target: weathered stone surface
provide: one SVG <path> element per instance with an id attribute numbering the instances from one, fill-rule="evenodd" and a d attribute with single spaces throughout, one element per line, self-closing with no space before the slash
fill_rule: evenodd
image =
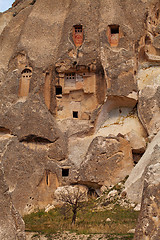
<path id="1" fill-rule="evenodd" d="M 158 49 L 160 49 L 160 35 L 158 35 L 158 36 L 154 38 L 153 42 L 153 46 Z"/>
<path id="2" fill-rule="evenodd" d="M 127 96 L 133 91 L 137 91 L 137 87 L 134 78 L 134 71 L 136 69 L 133 63 L 134 61 L 133 59 L 135 54 L 131 48 L 130 44 L 136 38 L 138 39 L 143 32 L 141 22 L 144 17 L 142 13 L 141 17 L 139 14 L 139 9 L 143 14 L 145 11 L 144 5 L 139 1 L 127 1 L 127 3 L 120 1 L 114 1 L 114 2 L 102 0 L 101 2 L 100 17 L 101 15 L 100 30 L 101 54 L 102 65 L 103 65 L 107 79 L 107 89 L 109 95 L 120 95 Z M 110 25 L 114 24 L 118 24 L 120 27 L 119 41 L 117 47 L 112 47 L 109 42 L 106 36 L 106 31 L 104 29 L 106 22 Z M 139 21 L 135 23 L 132 19 L 133 13 L 131 10 L 132 7 L 134 7 L 134 18 L 139 18 Z M 134 26 L 137 29 L 134 32 Z M 130 14 L 124 14 L 124 12 L 128 13 Z M 123 81 L 123 87 L 122 83 Z"/>
<path id="3" fill-rule="evenodd" d="M 136 230 L 134 240 L 145 239 L 156 240 L 160 239 L 160 161 L 155 164 L 151 165 L 147 168 L 146 173 L 144 180 L 144 185 L 141 209 L 140 213 Z"/>
<path id="4" fill-rule="evenodd" d="M 57 142 L 52 143 L 49 145 L 48 156 L 51 160 L 52 159 L 59 161 L 63 160 L 67 157 L 68 153 L 67 144 L 67 139 L 66 139 L 62 137 L 60 138 L 56 141 Z"/>
<path id="5" fill-rule="evenodd" d="M 93 125 L 88 122 L 90 121 L 86 120 L 78 120 L 77 122 L 77 119 L 63 119 L 65 120 L 57 121 L 57 122 L 59 129 L 69 137 L 75 136 L 79 137 L 77 136 L 83 136 L 88 135 L 92 133 L 93 133 Z"/>
<path id="6" fill-rule="evenodd" d="M 11 194 L 13 202 L 17 210 L 23 215 L 33 211 L 38 208 L 43 208 L 49 204 L 52 204 L 54 200 L 53 195 L 56 188 L 61 184 L 62 180 L 62 171 L 60 166 L 54 161 L 49 160 L 47 156 L 48 154 L 48 143 L 34 142 L 19 142 L 17 138 L 12 136 L 7 138 L 1 137 L 0 140 L 0 147 L 3 148 L 1 156 L 2 164 L 3 165 L 5 178 Z"/>
<path id="7" fill-rule="evenodd" d="M 12 17 L 12 13 L 8 12 L 10 13 L 0 14 L 0 34 L 1 34 L 3 30 L 7 25 L 9 23 L 13 16 Z"/>
<path id="8" fill-rule="evenodd" d="M 146 151 L 140 160 L 134 168 L 130 174 L 125 184 L 125 190 L 127 193 L 128 198 L 132 201 L 138 203 L 140 203 L 142 198 L 142 194 L 144 183 L 144 179 L 146 171 L 146 167 L 154 163 L 155 162 L 159 163 L 160 159 L 159 160 L 160 152 L 160 131 L 154 138 L 151 143 L 148 144 Z"/>
<path id="9" fill-rule="evenodd" d="M 146 129 L 149 135 L 155 135 L 160 129 L 160 87 L 159 85 L 155 85 L 153 86 L 148 86 L 141 90 L 139 94 L 138 113 L 141 121 L 143 125 Z"/>
<path id="10" fill-rule="evenodd" d="M 72 163 L 73 163 L 79 168 L 82 162 L 85 158 L 89 146 L 95 136 L 93 135 L 89 136 L 83 137 L 73 137 L 69 139 L 69 145 L 68 143 L 69 153 L 68 158 L 69 158 Z"/>
<path id="11" fill-rule="evenodd" d="M 145 137 L 146 137 L 146 132 L 138 117 L 136 110 L 137 109 L 122 107 L 116 108 L 110 111 L 110 106 L 106 106 L 109 104 L 105 103 L 107 104 L 104 104 L 100 113 L 97 119 L 96 126 L 97 130 L 96 135 L 99 136 L 107 136 L 110 134 L 118 135 L 120 133 L 124 135 L 128 133 L 133 130 L 137 133 L 140 138 Z"/>
<path id="12" fill-rule="evenodd" d="M 126 96 L 136 89 L 136 83 L 134 80 L 134 56 L 135 54 L 132 45 L 143 35 L 143 23 L 145 15 L 145 4 L 137 0 L 133 1 L 127 0 L 127 3 L 117 0 L 112 3 L 108 0 L 94 1 L 86 0 L 81 3 L 68 0 L 64 4 L 63 0 L 58 3 L 44 0 L 42 1 L 37 0 L 33 6 L 31 5 L 23 10 L 23 16 L 27 16 L 27 21 L 24 17 L 25 25 L 23 28 L 23 32 L 17 32 L 19 37 L 17 46 L 18 46 L 17 52 L 21 52 L 22 48 L 28 55 L 28 57 L 36 67 L 44 69 L 61 59 L 62 62 L 69 61 L 71 67 L 75 61 L 80 65 L 89 65 L 95 60 L 99 66 L 103 65 L 105 72 L 109 79 L 112 85 L 111 92 L 118 95 L 122 95 Z M 72 26 L 81 23 L 85 28 L 84 42 L 79 50 L 78 55 L 72 39 Z M 118 51 L 113 47 L 111 47 L 107 36 L 108 26 L 113 24 L 117 24 L 120 25 L 120 39 L 117 47 Z M 22 11 L 15 11 L 19 13 L 14 17 L 19 25 L 18 18 L 22 15 Z M 2 65 L 7 69 L 7 65 L 4 65 L 11 57 L 9 54 Z M 5 43 L 8 37 L 6 32 L 4 39 Z M 27 11 L 28 11 L 30 7 L 31 13 L 28 17 Z M 13 26 L 13 18 L 8 27 Z M 14 37 L 10 30 L 10 40 Z M 22 6 L 19 4 L 12 9 Z M 122 89 L 121 82 L 125 82 Z M 132 18 L 137 19 L 137 21 L 133 21 Z M 88 15 L 89 11 L 93 14 Z M 22 5 L 27 1 L 23 1 Z M 140 10 L 142 14 L 138 14 Z M 130 14 L 124 14 L 124 12 L 129 13 Z M 52 26 L 52 32 L 50 29 Z M 4 55 L 8 54 L 4 52 Z"/>
<path id="13" fill-rule="evenodd" d="M 140 64 L 139 66 L 143 68 L 149 67 L 149 65 L 145 62 L 155 63 L 155 65 L 160 61 L 159 44 L 158 45 L 159 33 L 158 29 L 159 27 L 159 15 L 160 3 L 158 0 L 154 0 L 152 1 L 146 1 L 148 6 L 148 10 L 146 15 L 146 19 L 144 23 L 146 31 L 144 35 L 141 39 L 139 49 L 139 56 Z"/>
<path id="14" fill-rule="evenodd" d="M 79 181 L 86 184 L 96 187 L 104 185 L 109 186 L 117 183 L 126 177 L 126 175 L 129 175 L 133 167 L 132 155 L 130 146 L 127 140 L 121 137 L 96 137 L 91 143 L 90 145 L 84 161 L 82 162 L 79 173 Z"/>
<path id="15" fill-rule="evenodd" d="M 2 71 L 6 71 L 8 69 L 8 65 L 10 60 L 14 54 L 16 48 L 19 40 L 19 37 L 25 22 L 31 10 L 32 6 L 31 6 L 25 10 L 26 11 L 21 12 L 15 17 L 11 19 L 11 20 L 0 36 L 0 42 L 2 47 L 1 50 L 1 55 L 0 68 Z M 6 81 L 6 76 L 5 79 Z"/>
<path id="16" fill-rule="evenodd" d="M 145 152 L 146 147 L 146 143 L 145 139 L 141 136 L 139 136 L 137 132 L 133 130 L 130 132 L 125 136 L 126 138 L 130 143 L 132 150 L 133 153 L 140 153 L 140 154 Z"/>
<path id="17" fill-rule="evenodd" d="M 19 240 L 26 240 L 24 231 L 25 229 L 24 223 L 18 212 L 15 209 L 12 202 L 11 197 L 8 191 L 8 187 L 4 179 L 3 166 L 0 164 L 0 208 L 1 215 L 0 213 L 0 239 L 5 240 L 14 240 L 12 239 Z"/>
<path id="18" fill-rule="evenodd" d="M 37 208 L 41 208 L 53 203 L 53 195 L 56 188 L 60 185 L 80 182 L 97 187 L 117 183 L 130 173 L 133 166 L 132 152 L 129 142 L 122 137 L 114 137 L 120 133 L 124 135 L 130 133 L 133 129 L 136 133 L 136 141 L 146 136 L 145 128 L 151 137 L 159 131 L 159 64 L 160 54 L 157 40 L 159 36 L 159 11 L 160 5 L 158 0 L 93 0 L 84 0 L 80 1 L 64 0 L 55 1 L 51 0 L 16 0 L 12 9 L 1 15 L 2 22 L 0 26 L 3 31 L 0 37 L 0 125 L 6 132 L 0 131 L 0 152 L 6 180 L 16 206 L 22 214 L 30 212 Z M 73 33 L 77 25 L 82 27 L 83 39 L 80 46 L 76 46 Z M 130 139 L 133 152 L 143 152 L 145 147 L 143 143 L 137 145 Z M 76 87 L 65 87 L 68 72 Z M 144 126 L 144 128 L 139 120 L 136 107 L 137 101 L 139 105 L 139 115 Z M 144 88 L 149 82 L 158 86 Z M 26 69 L 30 70 L 30 76 L 23 74 Z M 26 96 L 22 97 L 21 87 Z M 106 138 L 110 133 L 115 136 Z M 138 90 L 142 90 L 140 94 L 138 100 Z M 25 85 L 22 84 L 23 76 Z M 93 133 L 96 128 L 95 136 Z M 78 173 L 80 164 L 79 178 Z M 92 138 L 95 138 L 91 144 Z M 72 85 L 72 81 L 68 82 Z M 58 91 L 56 87 L 60 87 Z"/>
<path id="19" fill-rule="evenodd" d="M 48 140 L 48 142 L 55 142 L 62 134 L 58 128 L 58 127 L 55 120 L 48 110 L 47 109 L 41 98 L 37 96 L 31 96 L 33 97 L 27 99 L 23 101 L 19 101 L 11 106 L 10 108 L 6 109 L 6 112 L 0 115 L 0 125 L 10 130 L 14 135 L 18 136 L 19 140 L 27 140 L 27 137 L 31 137 L 34 136 L 39 138 L 43 138 L 44 140 Z"/>
<path id="20" fill-rule="evenodd" d="M 148 85 L 155 86 L 153 85 L 158 85 L 160 84 L 159 80 L 160 76 L 160 67 L 158 66 L 152 66 L 147 68 L 141 69 L 139 70 L 136 77 L 137 79 L 137 81 L 138 89 L 141 90 L 148 86 Z"/>

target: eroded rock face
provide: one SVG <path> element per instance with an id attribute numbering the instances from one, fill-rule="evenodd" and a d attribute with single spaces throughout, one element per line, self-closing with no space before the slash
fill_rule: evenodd
<path id="1" fill-rule="evenodd" d="M 139 53 L 140 53 L 140 60 L 152 62 L 157 63 L 155 62 L 160 62 L 159 50 L 159 46 L 158 41 L 160 35 L 159 26 L 159 16 L 160 2 L 156 0 L 154 1 L 148 1 L 148 10 L 147 12 L 145 24 L 146 32 L 144 36 L 141 40 L 141 45 L 140 47 L 141 49 Z"/>
<path id="2" fill-rule="evenodd" d="M 128 175 L 129 175 L 133 167 L 133 162 L 132 157 L 131 148 L 127 140 L 121 137 L 96 137 L 92 142 L 89 147 L 84 162 L 82 162 L 79 173 L 80 177 L 79 176 L 79 181 L 86 184 L 93 186 L 100 186 L 104 185 L 109 186 L 117 183 L 122 180 Z"/>
<path id="3" fill-rule="evenodd" d="M 146 167 L 150 165 L 154 163 L 152 162 L 159 163 L 160 147 L 160 131 L 154 138 L 151 143 L 148 144 L 146 151 L 140 160 L 132 171 L 130 175 L 125 184 L 125 190 L 127 193 L 127 195 L 131 201 L 138 203 L 140 203 L 141 202 L 143 189 L 144 183 L 144 179 L 146 172 Z"/>
<path id="4" fill-rule="evenodd" d="M 41 98 L 37 96 L 31 96 L 31 98 L 25 99 L 24 102 L 19 101 L 11 106 L 10 108 L 6 109 L 6 112 L 0 115 L 1 126 L 5 127 L 6 129 L 10 129 L 11 133 L 17 136 L 19 140 L 27 140 L 27 137 L 34 136 L 40 138 L 42 138 L 48 140 L 48 142 L 55 142 L 62 134 L 58 128 L 58 127 L 55 120 L 48 110 L 47 109 Z"/>
<path id="5" fill-rule="evenodd" d="M 144 153 L 146 148 L 146 143 L 145 139 L 141 136 L 139 136 L 137 132 L 133 130 L 126 135 L 126 139 L 129 140 L 132 150 L 133 153 L 140 154 Z"/>
<path id="6" fill-rule="evenodd" d="M 127 134 L 132 131 L 136 132 L 137 135 L 141 138 L 146 137 L 147 135 L 145 130 L 138 117 L 138 115 L 136 109 L 131 108 L 123 107 L 116 108 L 110 111 L 110 107 L 108 110 L 107 101 L 103 106 L 101 111 L 97 119 L 96 126 L 97 130 L 98 130 L 96 134 L 98 136 L 107 136 L 110 134 L 117 135 L 120 133 L 123 135 Z"/>
<path id="7" fill-rule="evenodd" d="M 159 222 L 160 216 L 160 162 L 155 163 L 157 164 L 151 165 L 149 166 L 146 171 L 146 175 L 144 179 L 144 185 L 142 201 L 140 214 L 139 217 L 137 226 L 134 239 L 137 240 L 142 239 L 146 239 L 155 240 L 160 238 L 160 220 Z"/>
<path id="8" fill-rule="evenodd" d="M 59 160 L 63 157 L 62 156 L 58 149 L 54 148 L 54 154 L 52 143 L 45 141 L 41 140 L 41 138 L 37 138 L 29 140 L 24 140 L 20 142 L 17 137 L 6 133 L 0 136 L 0 147 L 1 159 L 4 170 L 4 175 L 15 206 L 18 211 L 23 215 L 31 212 L 38 208 L 43 208 L 49 204 L 53 204 L 54 199 L 53 195 L 55 190 L 62 182 L 62 167 L 65 163 L 63 161 L 63 165 L 57 163 L 56 159 Z M 52 150 L 52 155 L 50 152 L 50 147 Z M 56 145 L 56 141 L 54 144 Z"/>
<path id="9" fill-rule="evenodd" d="M 22 214 L 31 212 L 38 207 L 42 208 L 49 204 L 53 205 L 54 192 L 60 185 L 80 182 L 96 188 L 105 185 L 115 184 L 129 174 L 133 167 L 132 153 L 141 155 L 145 149 L 145 142 L 146 132 L 152 136 L 159 130 L 159 65 L 160 59 L 159 34 L 160 8 L 158 0 L 144 1 L 134 0 L 93 0 L 84 0 L 80 1 L 64 0 L 55 1 L 51 0 L 16 0 L 11 9 L 0 16 L 0 28 L 2 32 L 0 36 L 1 51 L 0 56 L 0 151 L 5 178 L 16 207 Z M 138 181 L 140 193 L 135 191 L 131 193 L 140 195 L 143 187 L 140 183 L 143 171 L 134 176 L 134 181 Z M 129 142 L 121 136 L 128 134 Z M 123 135 L 115 138 L 119 133 Z M 155 86 L 145 86 L 149 84 Z M 156 65 L 156 74 L 154 71 Z"/>
<path id="10" fill-rule="evenodd" d="M 24 231 L 25 229 L 24 223 L 22 219 L 19 214 L 14 207 L 12 202 L 11 197 L 8 191 L 8 187 L 4 179 L 3 166 L 0 164 L 0 209 L 1 214 L 0 215 L 0 239 L 7 240 L 14 240 L 12 239 L 19 240 L 26 240 Z"/>
<path id="11" fill-rule="evenodd" d="M 156 135 L 156 134 L 160 129 L 160 87 L 159 85 L 155 85 L 153 86 L 149 86 L 145 87 L 141 92 L 140 90 L 138 108 L 139 116 L 141 120 L 149 135 Z"/>

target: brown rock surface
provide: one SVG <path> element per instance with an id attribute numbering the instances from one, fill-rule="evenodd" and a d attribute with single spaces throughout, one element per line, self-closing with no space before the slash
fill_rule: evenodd
<path id="1" fill-rule="evenodd" d="M 143 152 L 145 147 L 142 138 L 146 136 L 143 125 L 150 136 L 157 134 L 160 125 L 159 110 L 159 68 L 160 56 L 159 37 L 160 5 L 159 0 L 84 0 L 80 1 L 66 0 L 55 1 L 51 0 L 16 0 L 11 9 L 0 15 L 0 65 L 0 152 L 6 181 L 9 187 L 16 208 L 23 214 L 53 203 L 54 190 L 60 185 L 80 182 L 97 187 L 105 185 L 115 184 L 129 174 L 133 167 L 132 150 L 136 153 Z M 116 136 L 120 133 L 124 135 L 128 133 L 133 129 L 139 134 L 136 138 L 130 136 L 130 143 L 122 137 L 106 137 L 111 133 Z M 142 168 L 139 174 L 133 176 L 140 186 L 135 194 L 141 195 L 143 185 L 141 181 Z M 81 43 L 76 45 L 75 34 L 77 28 L 81 33 Z M 131 139 L 139 139 L 138 147 L 135 143 Z M 94 128 L 100 131 L 94 135 Z M 134 190 L 137 185 L 131 184 Z M 137 101 L 139 116 L 137 115 Z M 84 143 L 82 137 L 86 137 Z"/>
<path id="2" fill-rule="evenodd" d="M 146 143 L 145 139 L 141 136 L 139 136 L 137 132 L 133 130 L 126 135 L 126 139 L 129 140 L 132 150 L 133 153 L 136 153 L 140 154 L 145 152 L 146 147 Z"/>
<path id="3" fill-rule="evenodd" d="M 144 88 L 144 89 L 140 91 L 139 97 L 138 110 L 139 116 L 143 125 L 146 129 L 149 135 L 156 135 L 157 133 L 160 129 L 160 87 L 159 85 L 157 85 L 152 86 L 148 86 Z"/>
<path id="4" fill-rule="evenodd" d="M 54 155 L 52 151 L 52 159 L 48 159 L 48 154 L 50 147 L 54 143 L 46 142 L 40 138 L 33 139 L 19 142 L 18 138 L 12 135 L 7 134 L 3 134 L 0 138 L 0 150 L 2 163 L 4 170 L 4 175 L 12 197 L 13 202 L 17 210 L 23 215 L 33 211 L 38 208 L 45 208 L 48 204 L 52 205 L 54 201 L 54 197 L 53 197 L 55 189 L 62 183 L 62 169 L 64 162 L 62 166 L 57 164 L 56 159 L 59 160 L 61 159 L 59 150 L 55 148 Z M 70 174 L 73 173 L 71 169 Z"/>
<path id="5" fill-rule="evenodd" d="M 24 231 L 25 229 L 24 223 L 18 212 L 15 209 L 12 202 L 11 197 L 8 191 L 8 187 L 4 179 L 3 166 L 0 164 L 0 208 L 1 215 L 0 213 L 0 239 L 5 240 L 14 240 L 12 239 L 21 240 L 26 240 Z"/>
<path id="6" fill-rule="evenodd" d="M 141 203 L 142 197 L 143 188 L 144 184 L 144 180 L 146 172 L 147 166 L 149 166 L 153 164 L 153 162 L 159 163 L 159 159 L 160 151 L 159 146 L 160 148 L 160 131 L 154 138 L 151 143 L 148 144 L 146 151 L 143 155 L 142 157 L 132 171 L 129 176 L 125 184 L 125 191 L 127 194 L 128 198 L 132 201 L 137 203 Z"/>
<path id="7" fill-rule="evenodd" d="M 159 49 L 159 45 L 158 40 L 160 35 L 159 28 L 159 15 L 160 3 L 158 0 L 154 0 L 152 1 L 148 1 L 148 9 L 145 22 L 145 29 L 146 29 L 144 37 L 141 40 L 141 44 L 139 54 L 140 52 L 140 60 L 141 62 L 143 58 L 144 63 L 145 62 L 147 61 L 151 62 L 155 62 L 155 63 L 160 61 L 159 54 L 160 56 Z M 142 63 L 141 63 L 142 65 L 144 64 Z"/>
<path id="8" fill-rule="evenodd" d="M 23 102 L 19 101 L 11 106 L 10 108 L 6 109 L 6 112 L 1 114 L 0 117 L 1 126 L 5 127 L 6 129 L 10 129 L 11 133 L 17 136 L 19 140 L 24 140 L 31 136 L 42 138 L 47 141 L 48 139 L 48 142 L 54 142 L 61 136 L 62 138 L 62 134 L 58 128 L 58 127 L 54 118 L 48 110 L 42 100 L 39 96 L 31 96 L 30 98 L 26 99 Z"/>
<path id="9" fill-rule="evenodd" d="M 160 239 L 160 162 L 157 163 L 152 165 L 148 167 L 144 181 L 144 185 L 142 201 L 140 214 L 139 217 L 137 226 L 134 239 L 136 240 L 145 239 L 156 240 Z"/>
<path id="10" fill-rule="evenodd" d="M 96 137 L 91 143 L 88 149 L 85 159 L 82 163 L 80 167 L 79 176 L 80 174 L 79 181 L 82 183 L 93 186 L 100 186 L 104 185 L 109 186 L 113 184 L 114 185 L 125 178 L 128 174 L 129 175 L 133 167 L 133 162 L 132 157 L 131 148 L 128 141 L 121 137 Z"/>

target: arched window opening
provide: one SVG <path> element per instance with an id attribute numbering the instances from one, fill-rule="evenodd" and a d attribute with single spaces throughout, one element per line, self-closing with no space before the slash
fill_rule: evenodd
<path id="1" fill-rule="evenodd" d="M 30 85 L 30 80 L 32 76 L 32 72 L 31 68 L 26 68 L 21 72 L 21 76 L 19 88 L 19 95 L 20 97 L 24 97 L 28 96 Z"/>

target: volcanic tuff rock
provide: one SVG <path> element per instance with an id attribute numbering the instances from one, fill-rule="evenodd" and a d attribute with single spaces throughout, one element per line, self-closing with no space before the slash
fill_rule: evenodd
<path id="1" fill-rule="evenodd" d="M 57 124 L 54 118 L 48 110 L 46 106 L 43 102 L 41 98 L 38 96 L 33 96 L 33 95 L 27 99 L 25 99 L 18 101 L 10 107 L 7 108 L 5 112 L 1 113 L 0 116 L 1 125 L 5 128 L 10 130 L 12 134 L 17 136 L 19 140 L 27 140 L 27 137 L 33 136 L 41 138 L 49 142 L 55 142 L 59 137 L 63 138 L 63 135 L 58 128 Z"/>
<path id="2" fill-rule="evenodd" d="M 0 152 L 5 178 L 15 206 L 22 214 L 30 212 L 37 208 L 42 208 L 53 204 L 54 192 L 59 185 L 83 183 L 100 188 L 104 184 L 108 185 L 116 183 L 124 178 L 133 168 L 132 152 L 139 155 L 144 151 L 147 134 L 151 137 L 159 131 L 159 95 L 160 57 L 159 42 L 160 4 L 159 0 L 80 0 L 55 0 L 17 0 L 11 9 L 0 15 L 0 72 Z M 144 170 L 147 164 L 143 163 L 141 167 L 141 173 L 133 177 L 141 181 Z M 141 196 L 143 184 L 140 184 L 140 193 L 131 191 L 131 198 L 136 193 Z M 138 147 L 131 139 L 139 139 Z M 128 135 L 129 143 L 123 136 Z M 150 146 L 156 144 L 154 139 Z"/>
<path id="3" fill-rule="evenodd" d="M 133 167 L 133 161 L 132 157 L 131 148 L 128 141 L 121 137 L 96 137 L 91 143 L 88 149 L 85 159 L 82 163 L 80 167 L 79 173 L 80 177 L 79 178 L 79 182 L 92 186 L 100 186 L 105 185 L 107 186 L 114 185 L 125 178 L 126 175 L 129 175 Z"/>
<path id="4" fill-rule="evenodd" d="M 156 135 L 156 134 L 160 129 L 160 86 L 158 85 L 154 85 L 152 86 L 148 86 L 141 90 L 139 94 L 139 99 L 138 108 L 139 116 L 143 125 L 146 129 L 149 135 Z"/>
<path id="5" fill-rule="evenodd" d="M 146 148 L 146 142 L 144 138 L 142 136 L 140 137 L 136 131 L 133 130 L 126 135 L 126 139 L 129 140 L 132 150 L 133 153 L 144 153 Z"/>
<path id="6" fill-rule="evenodd" d="M 59 150 L 55 150 L 54 159 L 47 157 L 51 155 L 50 151 L 53 143 L 48 142 L 40 138 L 35 138 L 28 140 L 19 142 L 18 138 L 7 133 L 0 136 L 0 146 L 1 160 L 4 170 L 4 175 L 7 183 L 9 187 L 9 192 L 11 193 L 13 201 L 17 210 L 23 215 L 28 213 L 38 208 L 42 208 L 54 202 L 53 194 L 55 190 L 62 182 L 62 168 L 65 163 L 59 164 L 56 161 L 56 155 L 58 160 L 60 160 L 60 155 Z M 70 172 L 71 176 L 74 169 L 74 165 Z"/>
<path id="7" fill-rule="evenodd" d="M 26 240 L 24 231 L 25 229 L 24 223 L 22 219 L 19 214 L 14 207 L 14 206 L 12 202 L 11 197 L 8 191 L 8 187 L 4 179 L 3 166 L 0 164 L 0 209 L 1 214 L 0 215 L 0 239 L 5 240 Z"/>
<path id="8" fill-rule="evenodd" d="M 143 187 L 144 183 L 144 179 L 146 172 L 147 166 L 149 166 L 153 164 L 154 163 L 159 163 L 160 161 L 160 131 L 154 138 L 151 143 L 148 144 L 146 151 L 140 160 L 134 168 L 131 173 L 125 184 L 125 190 L 127 193 L 127 195 L 131 201 L 138 203 L 140 203 L 142 198 Z"/>
<path id="9" fill-rule="evenodd" d="M 139 217 L 137 226 L 134 239 L 136 240 L 143 239 L 157 240 L 160 239 L 160 220 L 159 222 L 160 216 L 160 162 L 151 165 L 147 168 L 146 173 L 144 180 L 144 185 L 142 201 L 141 207 L 141 211 Z"/>

